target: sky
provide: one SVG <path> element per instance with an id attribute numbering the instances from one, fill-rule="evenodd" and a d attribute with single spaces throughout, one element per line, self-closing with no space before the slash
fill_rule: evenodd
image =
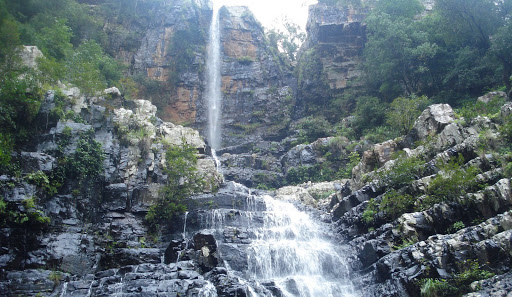
<path id="1" fill-rule="evenodd" d="M 308 13 L 308 6 L 317 2 L 316 0 L 213 0 L 216 5 L 239 6 L 248 6 L 253 13 L 266 29 L 277 28 L 281 27 L 275 24 L 286 18 L 292 22 L 297 24 L 304 30 L 306 25 Z"/>

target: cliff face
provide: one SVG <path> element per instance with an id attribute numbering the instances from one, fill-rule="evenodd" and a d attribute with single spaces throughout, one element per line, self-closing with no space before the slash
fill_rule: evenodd
<path id="1" fill-rule="evenodd" d="M 201 131 L 206 130 L 207 120 L 207 105 L 204 90 L 208 34 L 212 13 L 211 2 L 205 0 L 191 1 L 177 0 L 156 4 L 153 8 L 154 16 L 149 19 L 142 18 L 139 23 L 124 24 L 125 29 L 137 32 L 142 41 L 130 48 L 131 40 L 127 34 L 112 33 L 111 45 L 116 56 L 129 65 L 130 72 L 143 88 L 139 93 L 145 98 L 151 100 L 158 108 L 158 115 L 163 119 L 174 123 L 191 125 Z M 293 85 L 291 70 L 280 57 L 276 49 L 269 46 L 262 27 L 247 8 L 243 7 L 221 8 L 220 18 L 221 36 L 223 111 L 223 140 L 225 146 L 236 144 L 243 138 L 276 137 L 282 136 L 290 118 L 294 94 L 290 86 Z M 118 26 L 107 24 L 107 30 L 119 30 Z"/>
<path id="2" fill-rule="evenodd" d="M 153 8 L 154 12 L 149 19 L 141 18 L 139 23 L 125 24 L 127 30 L 137 32 L 141 39 L 140 44 L 136 44 L 134 48 L 129 48 L 130 40 L 129 36 L 117 36 L 111 39 L 117 58 L 121 58 L 125 63 L 129 65 L 130 71 L 143 86 L 144 90 L 139 94 L 152 101 L 158 108 L 158 114 L 162 119 L 178 123 L 193 123 L 196 117 L 198 101 L 201 100 L 203 85 L 203 71 L 205 63 L 205 49 L 207 41 L 207 30 L 211 17 L 211 5 L 208 0 L 187 1 L 177 0 L 162 2 Z M 112 30 L 120 30 L 113 26 Z"/>
<path id="3" fill-rule="evenodd" d="M 255 19 L 251 12 L 245 7 L 223 7 L 220 12 L 222 67 L 221 71 L 223 99 L 222 104 L 223 140 L 224 146 L 228 146 L 238 144 L 242 141 L 253 141 L 261 137 L 282 137 L 290 118 L 293 98 L 293 91 L 289 85 L 292 80 L 291 71 L 285 63 L 280 59 L 276 49 L 270 47 L 266 40 L 262 26 Z M 206 116 L 197 119 L 202 123 L 206 123 Z"/>
<path id="4" fill-rule="evenodd" d="M 361 74 L 357 68 L 361 61 L 366 36 L 364 20 L 370 8 L 361 8 L 355 9 L 351 7 L 325 4 L 310 5 L 307 27 L 307 39 L 301 49 L 298 60 L 298 110 L 300 114 L 307 110 L 307 105 L 311 103 L 316 104 L 329 100 L 333 95 L 338 94 L 347 88 L 357 86 L 357 80 Z"/>

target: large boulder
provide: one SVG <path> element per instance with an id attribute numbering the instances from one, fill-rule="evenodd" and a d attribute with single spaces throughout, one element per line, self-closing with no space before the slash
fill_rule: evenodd
<path id="1" fill-rule="evenodd" d="M 452 108 L 447 104 L 437 104 L 429 106 L 426 110 L 424 110 L 420 116 L 415 122 L 413 128 L 407 137 L 412 141 L 424 140 L 428 138 L 427 137 L 435 135 L 439 133 L 449 124 L 455 121 L 455 115 Z"/>

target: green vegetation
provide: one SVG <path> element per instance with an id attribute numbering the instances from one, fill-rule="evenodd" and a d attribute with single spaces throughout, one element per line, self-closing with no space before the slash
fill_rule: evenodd
<path id="1" fill-rule="evenodd" d="M 422 297 L 437 297 L 460 296 L 470 292 L 470 283 L 477 281 L 487 279 L 494 276 L 494 273 L 485 270 L 479 265 L 477 261 L 469 260 L 461 264 L 462 268 L 460 273 L 456 274 L 450 279 L 434 279 L 428 278 L 421 281 L 421 287 L 420 292 Z"/>
<path id="2" fill-rule="evenodd" d="M 174 146 L 168 145 L 166 156 L 166 163 L 165 172 L 167 176 L 167 182 L 160 192 L 160 196 L 149 209 L 145 218 L 149 228 L 152 232 L 156 232 L 162 223 L 170 224 L 176 215 L 185 212 L 187 208 L 185 200 L 192 194 L 198 192 L 203 189 L 205 181 L 197 172 L 197 162 L 196 149 L 188 144 L 181 146 Z"/>
<path id="3" fill-rule="evenodd" d="M 413 181 L 422 175 L 422 173 L 424 166 L 424 161 L 420 158 L 415 156 L 411 157 L 406 157 L 405 152 L 399 155 L 398 155 L 393 166 L 389 169 L 376 172 L 376 177 L 380 182 L 382 184 L 388 185 L 389 187 L 397 189 L 408 185 Z"/>
<path id="4" fill-rule="evenodd" d="M 37 228 L 44 227 L 50 224 L 50 218 L 46 216 L 41 210 L 37 209 L 36 203 L 34 198 L 27 199 L 22 201 L 21 205 L 14 203 L 4 201 L 3 198 L 0 198 L 0 227 L 12 227 Z"/>
<path id="5" fill-rule="evenodd" d="M 387 222 L 391 222 L 395 220 L 405 213 L 425 210 L 437 203 L 454 201 L 461 196 L 467 193 L 481 189 L 483 186 L 476 181 L 476 177 L 479 172 L 477 168 L 470 166 L 463 168 L 464 158 L 460 154 L 458 158 L 453 158 L 446 163 L 438 165 L 440 171 L 430 182 L 426 190 L 426 196 L 419 200 L 408 194 L 399 192 L 393 189 L 393 187 L 398 188 L 407 187 L 412 181 L 421 176 L 422 161 L 415 158 L 406 158 L 399 161 L 390 169 L 378 173 L 381 179 L 387 180 L 387 183 L 391 189 L 380 198 L 371 199 L 361 217 L 365 223 L 371 226 L 376 222 L 377 214 L 379 219 Z M 453 226 L 455 231 L 461 228 L 465 225 L 461 222 Z"/>
<path id="6" fill-rule="evenodd" d="M 379 0 L 369 5 L 373 7 L 365 21 L 367 25 L 367 41 L 364 48 L 361 79 L 347 82 L 348 87 L 341 92 L 329 89 L 324 70 L 328 65 L 322 65 L 321 57 L 331 54 L 323 47 L 315 47 L 302 54 L 297 66 L 297 73 L 299 94 L 305 102 L 303 108 L 307 116 L 326 119 L 332 127 L 344 127 L 329 131 L 329 136 L 341 135 L 354 139 L 364 138 L 374 143 L 408 133 L 417 116 L 428 103 L 449 103 L 452 107 L 461 108 L 459 114 L 470 120 L 476 114 L 486 115 L 495 114 L 495 107 L 500 104 L 499 99 L 488 104 L 468 102 L 490 90 L 501 90 L 510 94 L 512 69 L 511 38 L 511 5 L 509 1 L 475 0 L 438 0 L 432 11 L 425 11 L 420 0 Z M 361 8 L 366 5 L 357 0 L 321 0 L 325 4 Z M 354 116 L 349 125 L 341 123 L 349 116 Z"/>
<path id="7" fill-rule="evenodd" d="M 470 166 L 463 169 L 464 159 L 461 154 L 457 158 L 453 158 L 448 162 L 439 166 L 441 170 L 434 179 L 432 179 L 427 188 L 427 196 L 422 203 L 423 203 L 429 206 L 444 201 L 452 201 L 465 194 L 477 190 L 477 187 L 481 187 L 481 185 L 477 184 L 475 180 L 476 176 L 479 172 L 478 168 Z"/>

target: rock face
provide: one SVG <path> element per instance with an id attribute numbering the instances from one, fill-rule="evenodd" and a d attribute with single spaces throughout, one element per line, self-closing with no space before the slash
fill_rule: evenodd
<path id="1" fill-rule="evenodd" d="M 202 99 L 203 79 L 203 71 L 205 64 L 205 50 L 207 39 L 205 35 L 211 19 L 211 2 L 206 0 L 199 0 L 191 1 L 180 0 L 172 1 L 145 3 L 139 3 L 140 9 L 145 17 L 140 17 L 137 23 L 123 24 L 107 23 L 105 29 L 111 36 L 110 40 L 112 50 L 116 57 L 129 65 L 131 73 L 142 78 L 142 89 L 138 93 L 151 101 L 158 107 L 158 115 L 164 120 L 179 124 L 195 122 L 196 114 Z"/>
<path id="2" fill-rule="evenodd" d="M 134 48 L 127 36 L 117 36 L 115 31 L 111 41 L 117 57 L 129 64 L 131 73 L 144 78 L 141 83 L 143 88 L 138 92 L 158 107 L 158 116 L 164 120 L 179 124 L 188 124 L 201 131 L 207 131 L 207 100 L 204 96 L 206 57 L 206 50 L 209 36 L 207 32 L 211 21 L 212 11 L 211 1 L 203 0 L 193 1 L 179 0 L 177 1 L 155 3 L 145 9 L 153 12 L 151 18 L 144 18 L 138 24 L 124 24 L 128 30 L 140 36 L 142 41 Z M 252 141 L 262 138 L 284 138 L 284 134 L 290 120 L 294 95 L 291 69 L 280 57 L 276 48 L 272 48 L 267 42 L 261 25 L 246 7 L 222 7 L 220 13 L 223 105 L 222 103 L 223 127 L 223 146 L 230 146 L 245 141 Z"/>
<path id="3" fill-rule="evenodd" d="M 253 142 L 261 138 L 284 138 L 283 134 L 290 120 L 294 94 L 290 83 L 292 82 L 291 69 L 280 59 L 276 49 L 271 47 L 266 41 L 263 29 L 246 7 L 222 7 L 219 13 L 220 21 L 222 66 L 221 70 L 222 80 L 222 133 L 223 146 L 237 145 L 243 142 Z M 197 122 L 201 128 L 205 128 L 207 122 L 206 105 L 198 114 Z"/>
<path id="4" fill-rule="evenodd" d="M 298 62 L 298 96 L 297 109 L 298 115 L 309 109 L 308 105 L 331 100 L 332 95 L 341 93 L 344 89 L 356 86 L 356 80 L 361 74 L 357 67 L 360 63 L 366 38 L 366 31 L 364 20 L 369 11 L 369 7 L 355 9 L 351 7 L 334 4 L 319 3 L 310 6 L 307 27 L 307 38 L 299 53 Z"/>
<path id="5" fill-rule="evenodd" d="M 332 219 L 338 226 L 338 234 L 357 251 L 352 264 L 353 269 L 361 273 L 360 285 L 365 296 L 420 296 L 421 279 L 459 279 L 477 267 L 494 273 L 500 276 L 479 282 L 481 289 L 475 284 L 470 291 L 479 291 L 466 296 L 500 296 L 510 285 L 505 279 L 509 275 L 511 254 L 510 250 L 512 195 L 509 177 L 504 176 L 501 166 L 492 154 L 482 155 L 477 152 L 483 141 L 482 131 L 486 131 L 486 139 L 496 139 L 495 134 L 500 120 L 478 117 L 463 124 L 456 122 L 451 106 L 438 104 L 428 107 L 417 120 L 411 133 L 402 140 L 390 141 L 375 145 L 364 153 L 360 163 L 354 168 L 352 180 L 333 195 L 330 204 Z M 412 211 L 434 195 L 435 183 L 447 174 L 442 164 L 458 157 L 464 163 L 461 168 L 476 168 L 480 173 L 473 179 L 478 186 L 463 189 L 465 181 L 460 180 L 456 182 L 460 190 L 420 211 Z M 414 207 L 391 219 L 389 209 L 379 208 L 371 213 L 373 205 L 383 205 L 388 198 L 399 195 L 412 195 Z M 422 165 L 397 165 L 400 160 L 388 160 L 392 151 L 403 152 L 399 158 L 417 158 Z M 404 201 L 394 200 L 391 211 L 399 209 Z M 410 173 L 407 183 L 403 183 L 404 173 Z M 443 184 L 443 191 L 451 184 Z M 507 103 L 501 110 L 507 110 Z"/>
<path id="6" fill-rule="evenodd" d="M 205 193 L 217 189 L 223 178 L 217 173 L 214 160 L 206 156 L 206 145 L 198 131 L 163 121 L 156 116 L 156 107 L 146 100 L 121 101 L 117 98 L 108 99 L 101 97 L 85 98 L 77 92 L 64 89 L 63 94 L 69 94 L 69 98 L 58 98 L 65 103 L 65 113 L 74 114 L 73 119 L 52 118 L 56 97 L 54 91 L 47 94 L 39 116 L 42 134 L 29 146 L 35 150 L 22 152 L 14 158 L 19 159 L 21 176 L 2 175 L 0 187 L 2 199 L 8 210 L 0 228 L 0 290 L 8 296 L 41 294 L 67 296 L 92 296 L 107 296 L 122 290 L 135 296 L 142 292 L 196 294 L 207 282 L 195 272 L 195 264 L 182 267 L 159 266 L 162 252 L 158 245 L 149 242 L 148 228 L 144 223 L 144 215 L 150 206 L 160 195 L 160 191 L 167 178 L 164 171 L 167 145 L 181 145 L 186 143 L 197 149 L 199 173 L 206 177 Z M 101 144 L 99 154 L 104 155 L 103 169 L 97 178 L 80 174 L 102 159 L 83 161 L 77 159 L 77 152 L 90 150 L 90 143 Z M 202 266 L 209 267 L 215 264 L 211 245 L 207 245 L 211 252 L 203 252 Z M 172 275 L 167 284 L 158 283 L 164 275 Z M 125 289 L 120 289 L 118 280 L 123 278 L 127 281 Z M 142 281 L 145 289 L 139 288 Z M 15 218 L 26 216 L 23 220 Z"/>

